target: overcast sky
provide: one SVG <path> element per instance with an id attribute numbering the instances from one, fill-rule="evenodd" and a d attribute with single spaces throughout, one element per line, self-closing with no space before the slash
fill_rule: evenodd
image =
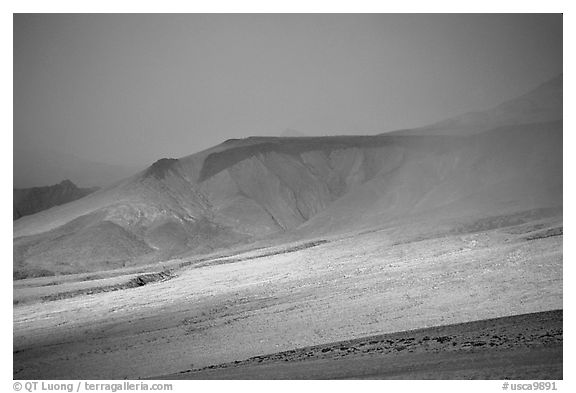
<path id="1" fill-rule="evenodd" d="M 93 161 L 127 165 L 147 165 L 162 157 L 181 157 L 233 138 L 255 135 L 278 135 L 288 128 L 312 135 L 378 133 L 390 130 L 420 126 L 472 110 L 484 109 L 523 93 L 562 72 L 562 15 L 131 15 L 48 15 L 14 15 L 14 149 L 63 151 Z"/>

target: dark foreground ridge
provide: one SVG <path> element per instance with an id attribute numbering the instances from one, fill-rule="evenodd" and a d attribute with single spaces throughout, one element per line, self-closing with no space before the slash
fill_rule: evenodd
<path id="1" fill-rule="evenodd" d="M 339 379 L 343 378 L 384 379 L 562 379 L 563 310 L 550 311 L 400 332 L 301 348 L 198 369 L 192 369 L 163 377 L 167 379 Z"/>

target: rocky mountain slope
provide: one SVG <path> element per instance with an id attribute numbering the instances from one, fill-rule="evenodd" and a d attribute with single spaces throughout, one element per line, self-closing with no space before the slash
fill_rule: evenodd
<path id="1" fill-rule="evenodd" d="M 74 183 L 69 180 L 65 180 L 57 184 L 51 186 L 27 188 L 20 189 L 18 188 L 13 189 L 13 219 L 16 220 L 24 216 L 30 215 L 49 208 L 67 203 L 81 198 L 97 190 L 97 188 L 79 188 Z"/>
<path id="2" fill-rule="evenodd" d="M 315 238 L 341 235 L 387 227 L 451 226 L 490 217 L 551 208 L 562 209 L 562 81 L 560 77 L 515 100 L 510 101 L 486 112 L 468 115 L 425 129 L 369 136 L 297 137 L 255 137 L 227 141 L 210 149 L 179 159 L 161 159 L 143 171 L 113 186 L 71 203 L 20 219 L 14 223 L 14 271 L 18 277 L 104 269 L 164 260 L 182 255 L 199 254 L 263 238 L 273 239 Z"/>

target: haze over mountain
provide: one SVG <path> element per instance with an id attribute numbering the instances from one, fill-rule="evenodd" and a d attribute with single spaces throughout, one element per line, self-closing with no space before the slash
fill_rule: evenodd
<path id="1" fill-rule="evenodd" d="M 163 157 L 182 157 L 214 146 L 225 140 L 255 135 L 278 136 L 285 127 L 300 130 L 309 135 L 370 134 L 418 127 L 474 110 L 481 110 L 519 95 L 562 71 L 562 14 L 432 14 L 155 14 L 14 14 L 14 148 L 31 154 L 17 154 L 15 159 L 25 161 L 17 173 L 35 177 L 23 185 L 16 176 L 15 188 L 51 185 L 67 178 L 82 187 L 103 186 L 136 173 L 111 169 L 112 181 L 94 181 L 86 173 L 69 173 L 77 164 L 59 166 L 67 170 L 48 178 L 45 162 L 25 170 L 45 151 L 67 152 L 88 161 L 142 168 Z"/>
<path id="2" fill-rule="evenodd" d="M 165 158 L 119 183 L 76 201 L 17 220 L 14 224 L 14 272 L 19 276 L 98 270 L 163 260 L 183 255 L 199 254 L 267 237 L 277 241 L 328 237 L 381 228 L 401 228 L 388 234 L 389 238 L 402 237 L 402 227 L 427 226 L 449 230 L 459 225 L 472 225 L 481 219 L 524 212 L 541 214 L 562 209 L 562 80 L 561 76 L 524 95 L 487 111 L 468 114 L 423 128 L 370 136 L 290 137 L 256 137 L 228 140 L 217 146 L 179 159 Z"/>

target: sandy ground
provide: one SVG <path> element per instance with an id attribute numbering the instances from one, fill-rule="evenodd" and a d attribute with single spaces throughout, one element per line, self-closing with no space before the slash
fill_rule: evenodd
<path id="1" fill-rule="evenodd" d="M 524 229 L 520 226 L 512 231 L 508 228 L 395 244 L 382 232 L 372 232 L 293 252 L 226 263 L 206 264 L 200 268 L 189 266 L 178 271 L 176 278 L 142 287 L 41 302 L 35 294 L 26 302 L 14 305 L 14 379 L 103 379 L 156 377 L 298 348 L 360 338 L 372 335 L 562 308 L 562 235 L 556 232 L 551 236 L 528 239 Z M 69 291 L 70 282 L 55 285 L 63 292 Z M 21 288 L 15 288 L 15 297 Z"/>

